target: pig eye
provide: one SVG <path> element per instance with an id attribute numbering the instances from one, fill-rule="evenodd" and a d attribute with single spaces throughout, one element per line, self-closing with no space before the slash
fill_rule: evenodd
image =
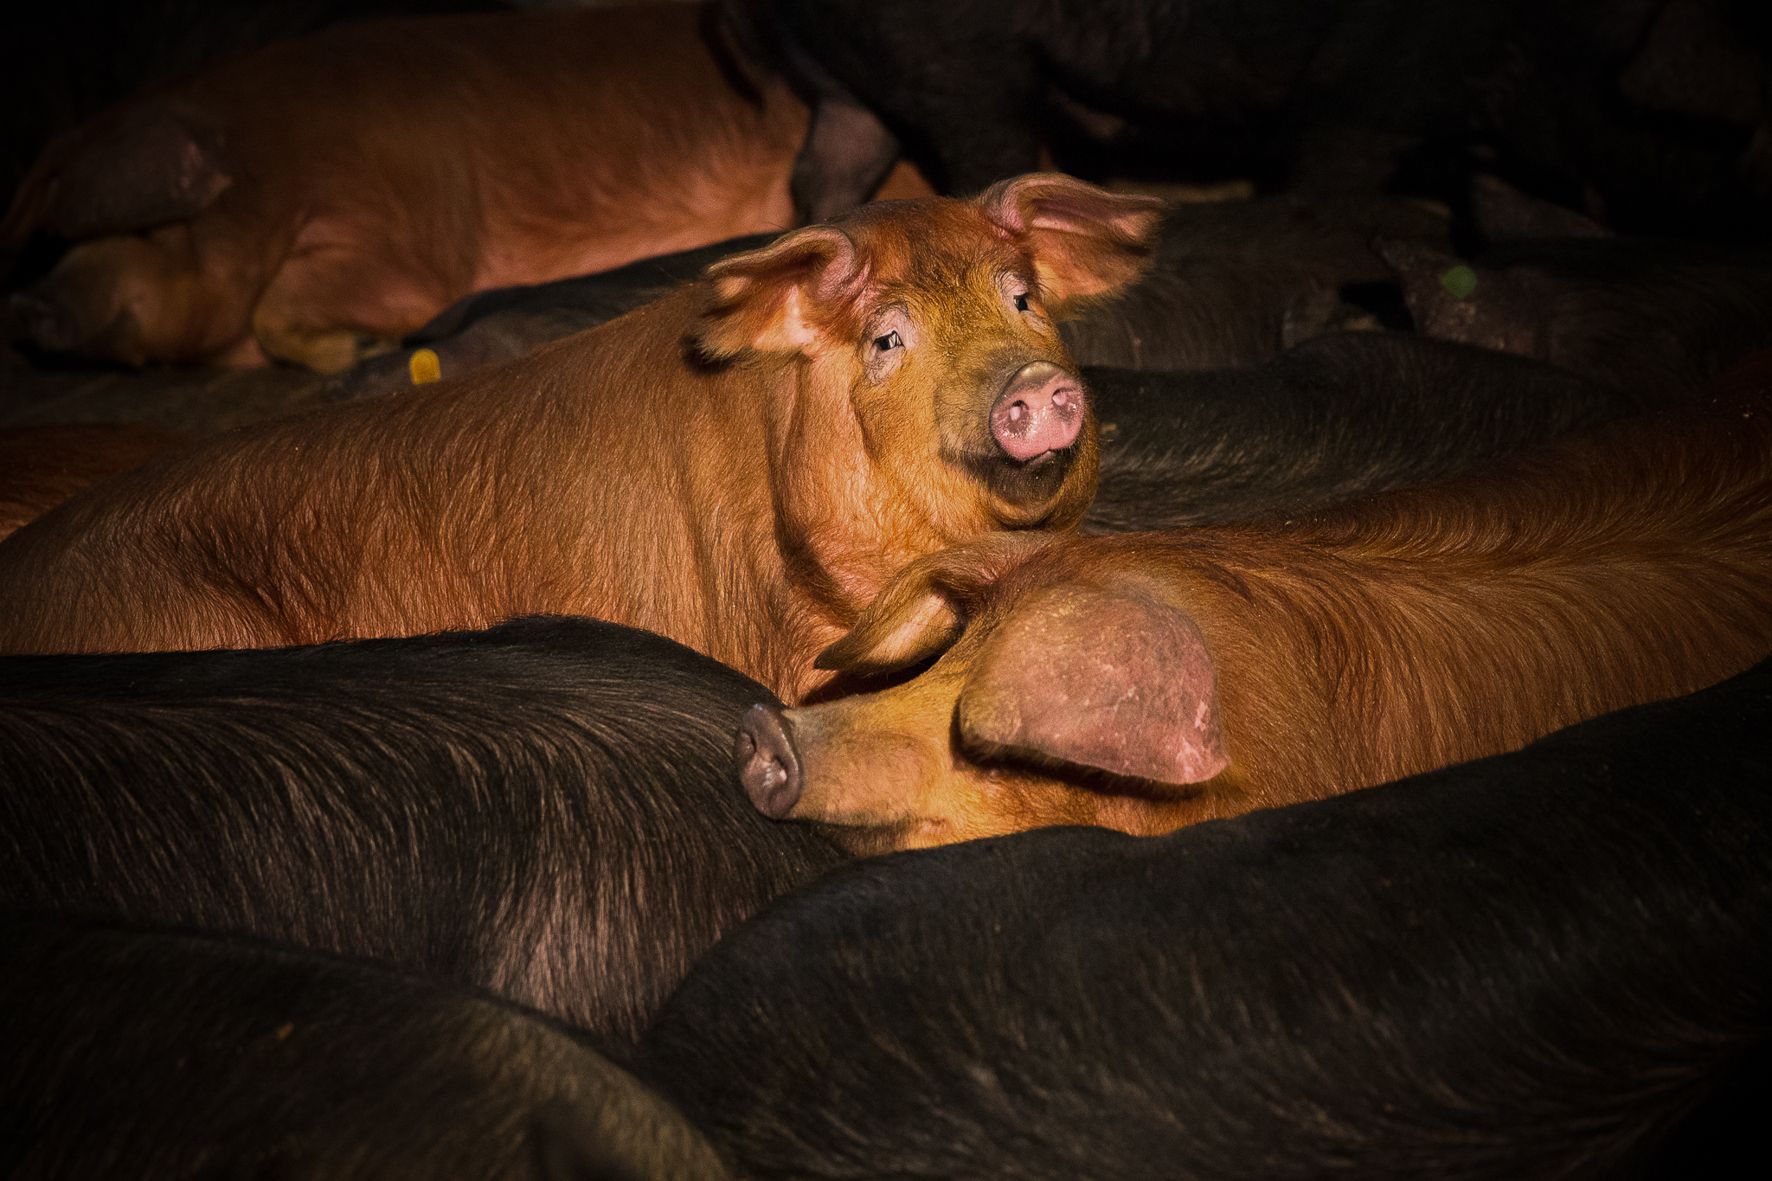
<path id="1" fill-rule="evenodd" d="M 1013 298 L 1014 309 L 1019 312 L 1025 312 L 1029 310 L 1029 295 L 1026 291 L 1016 294 Z"/>
<path id="2" fill-rule="evenodd" d="M 882 352 L 903 347 L 903 341 L 898 331 L 894 330 L 875 338 L 873 342 L 875 348 Z"/>

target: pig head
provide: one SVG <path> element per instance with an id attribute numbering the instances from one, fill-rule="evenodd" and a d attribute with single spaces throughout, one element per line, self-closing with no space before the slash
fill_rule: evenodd
<path id="1" fill-rule="evenodd" d="M 846 627 L 892 572 L 925 553 L 1004 528 L 1067 527 L 1079 520 L 1094 492 L 1097 465 L 1096 425 L 1085 386 L 1057 331 L 1055 321 L 1091 298 L 1113 291 L 1135 278 L 1147 259 L 1161 204 L 1148 198 L 1116 195 L 1061 175 L 1041 174 L 1006 181 L 971 201 L 883 202 L 826 225 L 791 232 L 768 247 L 722 261 L 707 271 L 708 300 L 692 339 L 702 363 L 719 370 L 755 370 L 771 395 L 755 408 L 763 423 L 778 541 L 800 584 L 817 590 L 832 619 Z"/>
<path id="2" fill-rule="evenodd" d="M 1054 824 L 1097 824 L 1146 835 L 1218 814 L 1218 797 L 1231 793 L 1214 656 L 1200 627 L 1161 584 L 1136 577 L 1053 577 L 1053 563 L 1037 561 L 1050 536 L 1003 535 L 923 559 L 902 572 L 819 663 L 853 678 L 908 677 L 880 689 L 785 710 L 760 704 L 748 712 L 735 740 L 739 778 L 756 807 L 774 818 L 815 820 L 856 852 L 925 846 Z"/>

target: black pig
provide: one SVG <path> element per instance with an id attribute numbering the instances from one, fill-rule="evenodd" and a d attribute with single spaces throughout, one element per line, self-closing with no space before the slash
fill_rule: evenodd
<path id="1" fill-rule="evenodd" d="M 726 0 L 727 25 L 751 52 L 783 66 L 807 95 L 814 113 L 791 179 L 797 208 L 804 220 L 822 220 L 865 199 L 904 149 L 945 192 L 967 193 L 1035 166 L 1061 115 L 1083 124 L 1118 121 L 1137 129 L 1163 127 L 1183 164 L 1216 157 L 1234 175 L 1275 174 L 1318 191 L 1371 190 L 1395 179 L 1404 153 L 1480 137 L 1496 142 L 1525 162 L 1611 182 L 1685 184 L 1685 177 L 1721 169 L 1743 146 L 1735 141 L 1708 152 L 1609 99 L 1662 0 L 1580 0 L 1552 6 L 1530 0 L 1220 0 L 904 0 L 893 5 L 846 0 Z"/>
<path id="2" fill-rule="evenodd" d="M 731 735 L 744 709 L 771 696 L 760 685 L 667 639 L 598 621 L 537 617 L 475 632 L 274 650 L 0 659 L 0 907 L 200 926 L 385 961 L 491 991 L 601 1033 L 631 1035 L 704 947 L 771 898 L 833 864 L 838 856 L 817 836 L 760 819 L 728 777 Z"/>
<path id="3" fill-rule="evenodd" d="M 1383 248 L 1403 284 L 1406 302 L 1418 330 L 1426 334 L 1537 358 L 1642 398 L 1661 399 L 1699 394 L 1710 381 L 1757 352 L 1772 347 L 1772 252 L 1756 247 L 1729 248 L 1670 240 L 1584 235 L 1576 237 L 1499 243 L 1468 262 L 1419 242 L 1385 244 Z"/>
<path id="4" fill-rule="evenodd" d="M 1086 374 L 1101 428 L 1101 471 L 1098 491 L 1083 524 L 1088 531 L 1111 532 L 1234 523 L 1318 509 L 1358 495 L 1442 480 L 1486 461 L 1630 413 L 1636 401 L 1549 365 L 1446 342 L 1407 336 L 1364 332 L 1323 336 L 1251 367 L 1192 373 L 1146 373 L 1094 368 Z"/>
<path id="5" fill-rule="evenodd" d="M 1772 1014 L 1772 661 L 1708 691 L 1595 719 L 1511 753 L 1344 796 L 1142 838 L 1095 830 L 1049 830 L 860 862 L 773 908 L 700 962 L 645 1038 L 645 1069 L 748 1177 L 944 1177 L 1040 1178 L 1621 1177 L 1655 1163 L 1673 1177 L 1717 1174 L 1662 1147 L 1670 1128 L 1707 1099 L 1741 1053 L 1766 1046 Z M 1706 1130 L 1759 1136 L 1763 1102 Z M 1702 1158 L 1715 1139 L 1673 1144 Z"/>
<path id="6" fill-rule="evenodd" d="M 711 1148 L 673 1108 L 574 1034 L 537 1014 L 480 994 L 357 962 L 253 941 L 173 931 L 107 928 L 31 916 L 5 916 L 0 922 L 7 958 L 0 989 L 0 1172 L 9 1177 L 230 1177 L 419 1179 L 620 1178 L 629 1181 L 728 1177 Z"/>

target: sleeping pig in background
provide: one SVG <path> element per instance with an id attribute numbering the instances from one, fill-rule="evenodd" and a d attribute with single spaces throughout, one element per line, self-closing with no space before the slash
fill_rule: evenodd
<path id="1" fill-rule="evenodd" d="M 284 361 L 331 373 L 394 342 L 470 291 L 557 278 L 791 223 L 787 175 L 808 115 L 788 85 L 764 72 L 739 78 L 693 4 L 635 4 L 610 9 L 507 12 L 353 23 L 271 45 L 110 108 L 47 145 L 0 225 L 0 261 L 38 234 L 74 243 L 46 278 L 15 296 L 26 336 L 41 351 L 132 364 Z M 926 195 L 928 187 L 909 175 L 889 195 Z"/>

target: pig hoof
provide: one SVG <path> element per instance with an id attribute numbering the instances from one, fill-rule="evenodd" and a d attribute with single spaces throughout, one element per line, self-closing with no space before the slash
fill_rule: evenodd
<path id="1" fill-rule="evenodd" d="M 323 374 L 338 374 L 367 359 L 394 350 L 399 340 L 347 329 L 310 330 L 269 325 L 261 321 L 256 327 L 257 341 L 267 356 Z"/>
<path id="2" fill-rule="evenodd" d="M 799 763 L 783 712 L 771 706 L 758 704 L 746 711 L 735 739 L 735 760 L 741 784 L 755 807 L 766 816 L 775 819 L 785 818 L 799 801 L 802 783 Z"/>

